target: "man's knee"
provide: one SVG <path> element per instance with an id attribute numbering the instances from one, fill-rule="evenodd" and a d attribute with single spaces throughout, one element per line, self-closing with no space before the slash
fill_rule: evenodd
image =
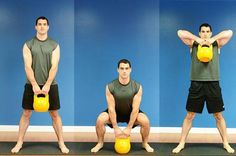
<path id="1" fill-rule="evenodd" d="M 221 112 L 217 113 L 214 113 L 214 118 L 218 121 L 220 121 L 224 119 Z"/>
<path id="2" fill-rule="evenodd" d="M 138 125 L 139 123 L 140 125 L 140 126 L 144 128 L 147 127 L 147 128 L 150 127 L 150 123 L 148 118 L 145 114 L 141 113 L 140 112 L 137 118 Z"/>
<path id="3" fill-rule="evenodd" d="M 189 121 L 191 121 L 195 118 L 195 114 L 197 113 L 192 112 L 188 112 L 185 119 Z"/>
<path id="4" fill-rule="evenodd" d="M 24 109 L 23 112 L 23 117 L 29 119 L 30 118 L 32 114 L 32 110 L 28 110 Z"/>
<path id="5" fill-rule="evenodd" d="M 58 113 L 58 111 L 49 111 L 51 118 L 54 120 L 60 117 Z"/>
<path id="6" fill-rule="evenodd" d="M 103 112 L 103 113 L 100 114 L 97 119 L 96 126 L 104 126 L 107 121 L 109 120 L 109 116 L 108 113 Z"/>

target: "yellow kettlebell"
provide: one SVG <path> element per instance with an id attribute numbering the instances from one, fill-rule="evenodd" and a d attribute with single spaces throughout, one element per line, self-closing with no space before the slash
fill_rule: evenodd
<path id="1" fill-rule="evenodd" d="M 34 100 L 33 107 L 36 112 L 44 112 L 48 111 L 49 107 L 49 95 L 39 94 L 41 95 L 34 95 Z"/>
<path id="2" fill-rule="evenodd" d="M 204 63 L 211 61 L 211 60 L 213 57 L 213 50 L 212 45 L 208 46 L 209 45 L 202 45 L 202 47 L 199 43 L 197 53 L 197 58 L 202 62 L 206 62 Z"/>
<path id="3" fill-rule="evenodd" d="M 115 139 L 115 143 L 114 147 L 116 152 L 120 154 L 127 154 L 130 150 L 131 146 L 130 141 L 130 137 L 125 137 L 127 138 L 117 138 Z"/>

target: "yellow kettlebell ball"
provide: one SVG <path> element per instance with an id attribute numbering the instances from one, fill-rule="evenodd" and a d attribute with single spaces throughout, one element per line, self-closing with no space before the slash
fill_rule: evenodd
<path id="1" fill-rule="evenodd" d="M 114 147 L 116 152 L 120 154 L 126 154 L 130 151 L 131 147 L 130 141 L 130 137 L 125 137 L 127 138 L 117 138 L 115 139 L 115 143 Z"/>
<path id="2" fill-rule="evenodd" d="M 34 95 L 34 100 L 33 107 L 36 112 L 44 112 L 48 111 L 49 107 L 49 95 L 47 94 L 48 95 L 44 95 L 40 94 L 42 95 Z"/>
<path id="3" fill-rule="evenodd" d="M 197 58 L 202 62 L 206 63 L 210 61 L 211 61 L 211 60 L 213 57 L 212 45 L 208 46 L 209 45 L 202 45 L 202 47 L 199 43 L 197 53 Z"/>

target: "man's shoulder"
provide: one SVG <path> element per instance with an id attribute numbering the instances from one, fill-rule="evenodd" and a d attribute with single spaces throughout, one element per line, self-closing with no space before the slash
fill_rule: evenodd
<path id="1" fill-rule="evenodd" d="M 117 84 L 118 82 L 119 84 L 118 79 L 115 79 L 113 80 L 107 84 L 107 86 L 111 94 L 114 94 L 114 89 L 116 88 Z"/>
<path id="2" fill-rule="evenodd" d="M 34 37 L 30 39 L 25 42 L 25 43 L 27 46 L 27 47 L 31 49 L 32 46 L 35 41 L 36 37 Z"/>
<path id="3" fill-rule="evenodd" d="M 135 92 L 135 94 L 137 94 L 140 88 L 141 84 L 139 83 L 135 80 L 131 80 L 131 85 Z"/>
<path id="4" fill-rule="evenodd" d="M 113 85 L 117 83 L 119 84 L 119 80 L 117 78 L 113 80 L 108 83 L 108 85 Z M 140 85 L 140 83 L 133 79 L 132 80 L 131 78 L 130 83 L 138 85 Z"/>
<path id="5" fill-rule="evenodd" d="M 49 36 L 48 39 L 48 41 L 54 43 L 54 44 L 58 44 L 56 40 L 55 40 Z"/>
<path id="6" fill-rule="evenodd" d="M 26 43 L 31 42 L 37 38 L 33 37 L 30 39 L 26 40 L 25 44 Z"/>
<path id="7" fill-rule="evenodd" d="M 111 81 L 107 84 L 109 85 L 113 85 L 118 82 L 118 79 L 115 79 Z"/>
<path id="8" fill-rule="evenodd" d="M 140 83 L 135 80 L 131 79 L 131 83 L 138 85 L 142 85 Z"/>
<path id="9" fill-rule="evenodd" d="M 34 44 L 37 44 L 38 38 L 37 40 L 36 36 L 35 36 L 29 40 L 28 39 L 25 43 L 29 49 L 31 49 L 33 45 L 34 47 Z M 46 43 L 45 41 L 44 43 L 53 47 L 54 50 L 56 48 L 58 44 L 55 40 L 48 36 L 47 41 L 46 39 Z"/>
<path id="10" fill-rule="evenodd" d="M 55 40 L 50 37 L 48 37 L 47 41 L 52 47 L 53 45 L 53 49 L 55 49 L 56 48 L 58 44 Z"/>

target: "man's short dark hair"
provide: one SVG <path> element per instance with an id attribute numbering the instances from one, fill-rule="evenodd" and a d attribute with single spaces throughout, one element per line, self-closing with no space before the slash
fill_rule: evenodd
<path id="1" fill-rule="evenodd" d="M 38 24 L 38 20 L 43 19 L 41 20 L 46 20 L 47 21 L 47 25 L 49 25 L 49 22 L 47 18 L 43 16 L 41 16 L 37 18 L 36 21 L 35 25 L 36 25 Z"/>
<path id="2" fill-rule="evenodd" d="M 130 69 L 131 68 L 131 64 L 129 60 L 125 59 L 121 59 L 118 63 L 118 66 L 117 67 L 118 69 L 121 63 L 128 64 L 129 64 Z"/>
<path id="3" fill-rule="evenodd" d="M 206 23 L 204 23 L 200 25 L 199 28 L 199 32 L 201 32 L 201 28 L 204 27 L 209 27 L 211 32 L 212 32 L 212 28 L 210 24 Z"/>

